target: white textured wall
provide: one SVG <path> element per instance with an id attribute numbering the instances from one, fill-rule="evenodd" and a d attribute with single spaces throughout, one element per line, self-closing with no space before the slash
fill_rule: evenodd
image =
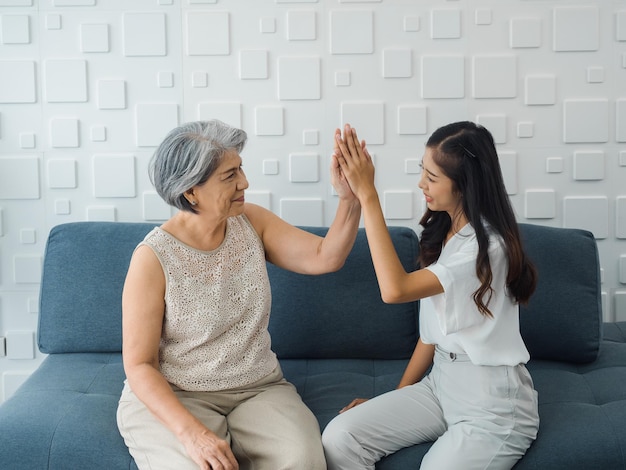
<path id="1" fill-rule="evenodd" d="M 334 128 L 349 121 L 368 142 L 377 162 L 377 179 L 388 222 L 416 227 L 424 205 L 417 183 L 423 143 L 438 126 L 456 120 L 476 120 L 492 130 L 498 145 L 507 186 L 520 221 L 554 226 L 586 228 L 596 234 L 603 270 L 604 314 L 606 321 L 626 320 L 626 1 L 401 0 L 0 0 L 0 336 L 6 338 L 6 357 L 0 357 L 1 400 L 6 399 L 42 360 L 35 346 L 39 281 L 45 240 L 52 225 L 78 220 L 161 221 L 173 213 L 153 192 L 146 175 L 147 161 L 167 130 L 185 121 L 215 117 L 248 130 L 250 141 L 242 157 L 251 186 L 246 196 L 297 224 L 330 224 L 336 203 L 327 175 Z"/>

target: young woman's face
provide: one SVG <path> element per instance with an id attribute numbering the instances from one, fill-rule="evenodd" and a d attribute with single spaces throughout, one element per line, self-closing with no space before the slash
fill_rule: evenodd
<path id="1" fill-rule="evenodd" d="M 249 185 L 242 168 L 242 160 L 239 154 L 234 150 L 226 153 L 216 170 L 204 184 L 194 187 L 190 192 L 190 198 L 197 202 L 196 208 L 199 212 L 219 217 L 229 217 L 239 215 L 244 211 L 244 192 Z"/>
<path id="2" fill-rule="evenodd" d="M 446 176 L 439 166 L 434 162 L 432 154 L 433 150 L 427 147 L 422 160 L 422 174 L 418 185 L 424 194 L 428 208 L 433 211 L 447 211 L 452 219 L 461 207 L 460 194 L 455 190 L 453 182 L 450 178 Z"/>

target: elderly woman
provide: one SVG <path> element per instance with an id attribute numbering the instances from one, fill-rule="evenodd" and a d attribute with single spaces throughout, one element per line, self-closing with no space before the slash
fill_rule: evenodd
<path id="1" fill-rule="evenodd" d="M 172 130 L 159 146 L 150 164 L 150 177 L 162 199 L 180 210 L 162 225 L 151 231 L 133 252 L 123 292 L 123 358 L 127 379 L 118 407 L 118 427 L 139 469 L 319 469 L 326 468 L 318 423 L 293 386 L 284 379 L 267 331 L 271 300 L 265 261 L 298 273 L 321 274 L 340 269 L 353 245 L 360 217 L 360 204 L 349 188 L 334 157 L 331 166 L 331 179 L 340 199 L 335 218 L 324 239 L 290 225 L 266 209 L 245 202 L 244 193 L 248 186 L 240 154 L 246 141 L 246 132 L 215 121 L 189 123 Z"/>

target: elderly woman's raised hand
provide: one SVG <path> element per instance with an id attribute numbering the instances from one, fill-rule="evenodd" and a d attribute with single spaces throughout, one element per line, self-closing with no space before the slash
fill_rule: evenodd
<path id="1" fill-rule="evenodd" d="M 340 153 L 338 145 L 338 139 L 341 139 L 341 131 L 336 128 L 334 139 L 334 152 L 331 158 L 331 164 L 330 168 L 331 178 L 331 182 L 340 199 L 347 199 L 354 198 L 355 196 L 350 187 L 341 169 L 338 159 Z"/>

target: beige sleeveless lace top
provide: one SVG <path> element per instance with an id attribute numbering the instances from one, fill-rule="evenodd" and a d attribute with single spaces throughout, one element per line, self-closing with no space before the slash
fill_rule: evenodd
<path id="1" fill-rule="evenodd" d="M 271 301 L 271 294 L 262 242 L 246 217 L 242 215 L 228 219 L 225 239 L 217 249 L 207 252 L 192 248 L 158 227 L 151 231 L 142 242 L 153 250 L 159 259 L 166 277 L 165 314 L 159 353 L 161 372 L 168 381 L 184 390 L 195 391 L 216 391 L 244 386 L 259 380 L 273 371 L 278 364 L 271 347 L 268 326 Z"/>

